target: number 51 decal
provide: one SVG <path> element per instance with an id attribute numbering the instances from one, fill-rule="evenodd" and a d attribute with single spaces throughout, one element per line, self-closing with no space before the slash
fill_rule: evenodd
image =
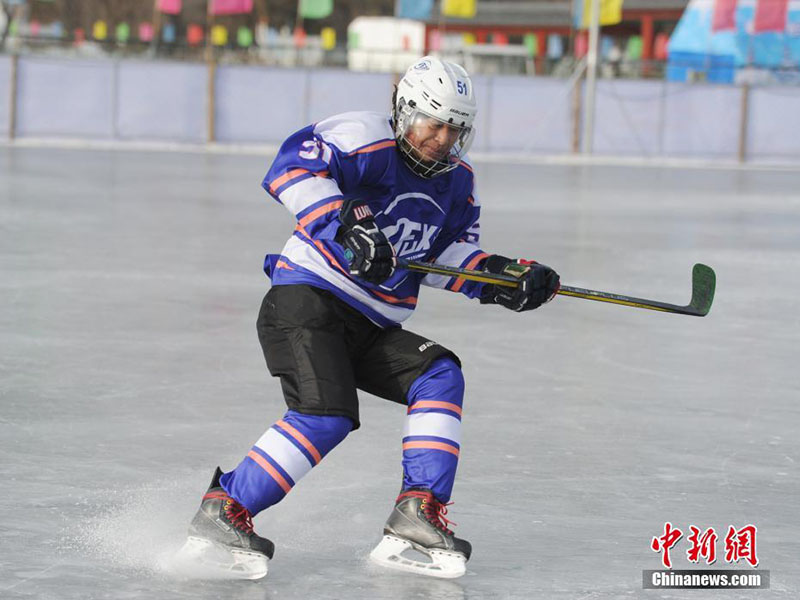
<path id="1" fill-rule="evenodd" d="M 320 154 L 320 149 L 322 152 L 322 160 L 326 163 L 330 163 L 332 152 L 329 146 L 318 140 L 307 140 L 301 144 L 302 149 L 298 153 L 301 158 L 309 160 L 314 160 L 318 158 Z"/>

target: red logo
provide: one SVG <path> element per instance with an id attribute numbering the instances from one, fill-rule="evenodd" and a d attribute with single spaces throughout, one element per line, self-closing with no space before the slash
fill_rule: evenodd
<path id="1" fill-rule="evenodd" d="M 667 568 L 672 568 L 672 565 L 669 554 L 670 549 L 674 547 L 683 535 L 680 529 L 673 529 L 671 523 L 666 522 L 664 528 L 664 535 L 659 537 L 653 537 L 651 543 L 651 549 L 656 552 L 662 552 L 662 563 Z"/>
<path id="2" fill-rule="evenodd" d="M 725 540 L 725 550 L 724 559 L 726 563 L 736 563 L 744 558 L 753 568 L 759 564 L 756 554 L 756 541 L 757 527 L 749 524 L 737 530 L 733 525 L 729 526 Z M 688 561 L 692 563 L 697 563 L 702 559 L 706 564 L 710 565 L 717 561 L 716 547 L 718 536 L 713 526 L 705 530 L 690 524 L 690 534 L 686 538 L 690 545 L 686 553 Z M 672 562 L 670 556 L 670 552 L 683 537 L 683 533 L 680 529 L 673 527 L 670 522 L 665 522 L 663 535 L 651 539 L 651 549 L 662 554 L 662 563 L 665 568 L 672 569 Z"/>
<path id="3" fill-rule="evenodd" d="M 728 532 L 725 539 L 725 561 L 731 563 L 735 563 L 744 558 L 751 566 L 755 567 L 759 564 L 756 555 L 756 534 L 757 530 L 754 525 L 748 525 L 736 531 L 733 526 L 729 526 Z"/>
<path id="4" fill-rule="evenodd" d="M 690 526 L 691 534 L 687 539 L 691 543 L 691 547 L 687 552 L 687 557 L 689 562 L 698 563 L 701 557 L 705 560 L 706 564 L 713 564 L 716 560 L 716 544 L 717 536 L 713 527 L 706 530 L 701 534 L 700 529 L 694 526 Z"/>

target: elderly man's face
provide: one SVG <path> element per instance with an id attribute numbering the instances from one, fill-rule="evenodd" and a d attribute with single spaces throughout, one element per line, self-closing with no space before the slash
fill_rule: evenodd
<path id="1" fill-rule="evenodd" d="M 420 159 L 427 162 L 440 161 L 445 161 L 451 149 L 458 139 L 462 131 L 460 127 L 444 123 L 432 117 L 422 115 L 418 115 L 406 134 L 406 138 L 417 151 Z"/>

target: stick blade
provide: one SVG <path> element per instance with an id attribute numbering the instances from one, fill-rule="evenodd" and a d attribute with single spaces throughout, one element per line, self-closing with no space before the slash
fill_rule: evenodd
<path id="1" fill-rule="evenodd" d="M 714 271 L 711 267 L 699 263 L 694 265 L 692 275 L 692 298 L 689 306 L 697 316 L 706 316 L 710 311 L 714 298 L 716 282 L 716 276 Z"/>

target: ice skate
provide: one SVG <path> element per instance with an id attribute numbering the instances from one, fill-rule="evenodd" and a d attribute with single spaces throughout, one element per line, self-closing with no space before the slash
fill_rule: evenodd
<path id="1" fill-rule="evenodd" d="M 464 575 L 466 571 L 466 563 L 471 553 L 471 546 L 468 541 L 455 537 L 453 533 L 447 526 L 449 522 L 444 516 L 446 509 L 428 489 L 411 489 L 399 494 L 396 504 L 385 525 L 383 539 L 370 554 L 371 561 L 389 568 L 442 578 L 455 578 Z M 428 561 L 418 560 L 409 556 L 415 551 L 427 557 Z"/>
<path id="2" fill-rule="evenodd" d="M 210 486 L 202 501 L 200 508 L 189 526 L 188 539 L 176 557 L 177 569 L 199 577 L 241 579 L 260 579 L 268 574 L 268 561 L 274 555 L 274 543 L 254 533 L 251 515 L 246 508 L 228 495 L 220 485 L 221 470 L 217 468 Z"/>

